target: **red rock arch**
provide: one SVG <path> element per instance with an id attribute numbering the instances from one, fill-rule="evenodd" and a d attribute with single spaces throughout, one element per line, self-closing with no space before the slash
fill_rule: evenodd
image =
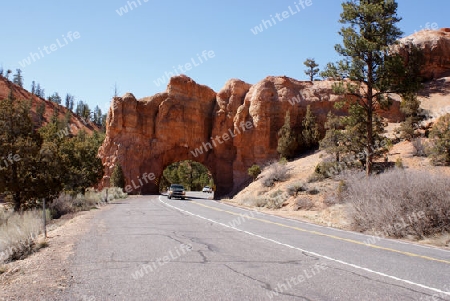
<path id="1" fill-rule="evenodd" d="M 114 98 L 108 115 L 106 137 L 99 154 L 105 167 L 105 175 L 99 186 L 104 187 L 109 186 L 109 178 L 115 164 L 120 162 L 125 175 L 127 185 L 131 185 L 131 193 L 158 193 L 157 185 L 152 181 L 146 181 L 142 178 L 145 173 L 159 177 L 165 167 L 174 162 L 185 160 L 194 160 L 206 166 L 211 172 L 216 184 L 216 197 L 234 193 L 251 179 L 246 170 L 253 164 L 263 164 L 269 160 L 278 158 L 277 148 L 277 134 L 284 122 L 285 113 L 290 110 L 292 127 L 299 127 L 306 110 L 306 106 L 311 104 L 311 109 L 316 114 L 319 123 L 324 123 L 328 111 L 333 109 L 333 103 L 340 98 L 332 93 L 332 82 L 328 81 L 307 82 L 285 77 L 268 77 L 253 86 L 237 79 L 229 80 L 218 94 L 208 87 L 196 83 L 186 76 L 177 76 L 170 79 L 166 92 L 138 100 L 130 93 Z M 388 113 L 390 120 L 400 120 L 399 104 L 397 102 Z M 203 154 L 194 151 L 203 147 Z"/>

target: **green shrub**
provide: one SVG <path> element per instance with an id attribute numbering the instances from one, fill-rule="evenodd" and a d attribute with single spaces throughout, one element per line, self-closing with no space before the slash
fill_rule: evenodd
<path id="1" fill-rule="evenodd" d="M 431 143 L 430 152 L 430 156 L 432 164 L 437 165 L 450 165 L 450 114 L 447 114 L 438 119 L 430 133 Z"/>
<path id="2" fill-rule="evenodd" d="M 110 183 L 112 187 L 124 188 L 125 186 L 125 179 L 122 168 L 120 164 L 116 164 L 114 167 L 113 171 L 110 178 Z"/>
<path id="3" fill-rule="evenodd" d="M 404 167 L 402 160 L 402 157 L 401 159 L 400 157 L 396 159 L 395 166 L 397 168 L 403 169 Z"/>
<path id="4" fill-rule="evenodd" d="M 248 169 L 248 173 L 253 179 L 255 181 L 258 175 L 261 174 L 261 169 L 259 165 L 253 164 L 255 165 L 253 165 Z"/>

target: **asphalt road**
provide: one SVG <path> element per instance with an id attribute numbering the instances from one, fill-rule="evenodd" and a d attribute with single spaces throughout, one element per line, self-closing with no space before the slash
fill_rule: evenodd
<path id="1" fill-rule="evenodd" d="M 211 196 L 194 192 L 188 200 L 168 199 L 164 196 L 143 196 L 119 201 L 110 209 L 98 213 L 92 221 L 94 227 L 78 243 L 69 269 L 73 277 L 71 285 L 66 291 L 63 300 L 317 300 L 450 300 L 450 251 L 385 239 L 374 239 L 370 245 L 366 244 L 371 237 L 357 233 L 347 232 L 245 210 L 199 197 Z"/>

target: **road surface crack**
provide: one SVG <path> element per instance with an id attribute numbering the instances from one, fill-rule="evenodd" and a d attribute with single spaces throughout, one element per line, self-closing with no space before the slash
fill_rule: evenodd
<path id="1" fill-rule="evenodd" d="M 235 273 L 246 278 L 256 282 L 260 283 L 262 288 L 272 292 L 273 293 L 277 295 L 292 296 L 290 297 L 302 298 L 302 300 L 311 301 L 311 299 L 309 299 L 303 296 L 292 294 L 290 294 L 286 292 L 282 292 L 274 290 L 270 284 L 255 278 L 251 276 L 244 273 L 238 271 L 227 265 L 224 266 L 226 267 Z"/>
<path id="2" fill-rule="evenodd" d="M 204 251 L 198 250 L 197 253 L 202 257 L 203 261 L 200 263 L 203 264 L 209 263 L 209 261 L 203 252 Z"/>

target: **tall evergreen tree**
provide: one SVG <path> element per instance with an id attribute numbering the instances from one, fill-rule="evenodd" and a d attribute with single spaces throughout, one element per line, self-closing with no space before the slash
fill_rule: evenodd
<path id="1" fill-rule="evenodd" d="M 32 81 L 31 90 L 31 94 L 36 95 L 36 86 L 35 81 Z"/>
<path id="2" fill-rule="evenodd" d="M 340 161 L 340 156 L 343 151 L 342 146 L 343 141 L 344 143 L 343 135 L 341 130 L 342 126 L 339 117 L 334 115 L 331 111 L 327 115 L 327 120 L 325 124 L 326 133 L 324 138 L 320 142 L 320 149 L 326 150 L 326 152 L 335 156 L 335 161 L 338 162 Z"/>
<path id="3" fill-rule="evenodd" d="M 36 85 L 35 94 L 35 95 L 39 97 L 44 99 L 45 97 L 45 93 L 44 89 L 42 89 L 39 83 Z"/>
<path id="4" fill-rule="evenodd" d="M 305 115 L 302 121 L 302 145 L 309 149 L 318 146 L 320 138 L 319 128 L 316 119 L 315 115 L 311 112 L 310 105 L 307 105 L 307 110 Z"/>
<path id="5" fill-rule="evenodd" d="M 50 96 L 49 96 L 48 100 L 53 102 L 57 104 L 61 104 L 62 100 L 62 99 L 56 91 L 55 93 L 54 93 Z"/>
<path id="6" fill-rule="evenodd" d="M 305 74 L 309 76 L 311 82 L 312 80 L 313 82 L 315 75 L 316 75 L 319 73 L 320 69 L 316 67 L 320 66 L 316 63 L 314 58 L 308 58 L 304 63 L 304 64 L 308 69 L 305 70 Z"/>
<path id="7" fill-rule="evenodd" d="M 392 52 L 392 45 L 396 44 L 402 33 L 396 24 L 402 19 L 397 16 L 398 5 L 395 0 L 350 0 L 342 3 L 343 11 L 339 22 L 348 26 L 342 28 L 339 33 L 343 39 L 343 45 L 336 45 L 335 49 L 345 59 L 337 64 L 330 64 L 324 75 L 333 77 L 350 78 L 348 82 L 341 82 L 335 86 L 335 92 L 347 95 L 347 105 L 357 104 L 357 112 L 363 113 L 365 129 L 358 141 L 365 141 L 365 149 L 367 153 L 366 162 L 366 174 L 371 175 L 374 156 L 374 120 L 377 115 L 377 110 L 387 108 L 391 102 L 390 93 L 397 93 L 416 92 L 420 86 L 420 79 L 413 68 L 406 68 L 404 59 L 398 54 Z"/>
<path id="8" fill-rule="evenodd" d="M 299 142 L 299 136 L 291 127 L 290 117 L 290 113 L 291 112 L 287 111 L 285 117 L 284 124 L 278 133 L 278 143 L 277 150 L 281 157 L 290 158 L 295 156 L 296 152 L 299 148 L 300 143 Z"/>
<path id="9" fill-rule="evenodd" d="M 71 94 L 67 93 L 65 99 L 65 107 L 70 110 L 72 111 L 73 109 L 73 102 L 74 98 Z M 72 109 L 71 107 L 72 105 Z"/>
<path id="10" fill-rule="evenodd" d="M 13 83 L 19 85 L 17 86 L 23 87 L 23 78 L 21 69 L 16 69 L 16 74 L 14 74 L 13 79 Z"/>

